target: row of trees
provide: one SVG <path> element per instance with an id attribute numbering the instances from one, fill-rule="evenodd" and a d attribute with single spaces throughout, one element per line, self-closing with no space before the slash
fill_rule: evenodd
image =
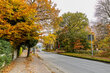
<path id="1" fill-rule="evenodd" d="M 89 34 L 93 34 L 95 36 L 94 45 L 93 47 L 99 49 L 104 50 L 102 51 L 106 51 L 110 52 L 107 50 L 110 50 L 110 0 L 99 0 L 97 5 L 96 6 L 96 11 L 95 15 L 97 19 L 91 29 L 88 26 L 88 20 L 85 15 L 86 14 L 80 13 L 69 13 L 71 12 L 67 13 L 66 13 L 62 15 L 63 20 L 60 25 L 61 31 L 60 29 L 57 33 L 57 38 L 56 43 L 58 48 L 63 49 L 65 49 L 67 51 L 71 51 L 77 49 L 88 49 L 90 48 L 89 44 L 90 44 L 87 40 L 87 35 Z M 91 33 L 92 30 L 95 33 Z"/>
<path id="2" fill-rule="evenodd" d="M 62 15 L 62 20 L 60 24 L 59 25 L 58 30 L 53 33 L 55 34 L 51 34 L 51 35 L 55 35 L 54 39 L 53 40 L 51 36 L 50 36 L 50 34 L 44 38 L 43 38 L 45 43 L 44 43 L 46 48 L 49 49 L 50 49 L 51 45 L 54 45 L 54 49 L 66 50 L 64 51 L 69 52 L 75 52 L 77 50 L 86 50 L 86 52 L 89 48 L 90 50 L 91 44 L 90 46 L 90 41 L 88 41 L 88 37 L 87 36 L 91 34 L 93 34 L 95 39 L 94 40 L 92 43 L 93 43 L 93 45 L 94 51 L 95 49 L 100 50 L 104 52 L 106 51 L 108 55 L 109 54 L 110 56 L 110 0 L 99 0 L 97 5 L 96 6 L 96 11 L 95 15 L 97 19 L 94 23 L 94 25 L 92 25 L 92 28 L 89 28 L 89 22 L 85 14 L 83 13 L 78 12 L 74 13 L 69 12 Z"/>
<path id="3" fill-rule="evenodd" d="M 26 56 L 29 56 L 30 52 L 30 48 L 36 45 L 38 41 L 40 33 L 38 32 L 43 29 L 48 28 L 48 26 L 53 27 L 51 28 L 55 28 L 61 19 L 62 18 L 58 17 L 59 10 L 55 8 L 57 6 L 51 2 L 51 0 L 50 1 L 46 0 L 0 0 L 0 38 L 4 39 L 8 41 L 12 44 L 14 48 L 18 49 L 18 54 L 19 52 L 19 48 L 23 45 L 27 46 L 28 48 L 28 55 Z"/>

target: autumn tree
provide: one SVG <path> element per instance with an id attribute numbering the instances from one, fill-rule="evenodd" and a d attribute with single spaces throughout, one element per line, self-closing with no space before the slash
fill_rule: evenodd
<path id="1" fill-rule="evenodd" d="M 44 41 L 42 41 L 44 45 L 46 48 L 47 49 L 52 49 L 53 46 L 54 48 L 54 42 L 56 41 L 55 38 L 56 40 L 56 35 L 54 34 L 49 33 L 48 36 L 45 36 L 41 39 Z"/>
<path id="2" fill-rule="evenodd" d="M 19 49 L 19 48 L 22 44 L 28 40 L 34 39 L 38 40 L 38 35 L 39 35 L 37 31 L 39 31 L 39 30 L 41 27 L 37 24 L 34 22 L 37 21 L 37 18 L 35 18 L 36 14 L 36 6 L 38 6 L 34 3 L 30 5 L 24 0 L 0 0 L 0 37 L 7 40 L 11 42 L 11 43 L 14 47 Z"/>
<path id="3" fill-rule="evenodd" d="M 60 12 L 60 10 L 56 9 L 56 4 L 53 3 L 51 0 L 27 0 L 28 3 L 32 4 L 32 3 L 36 3 L 37 4 L 36 11 L 37 11 L 37 14 L 36 16 L 40 20 L 36 22 L 40 24 L 43 26 L 43 28 L 47 30 L 49 29 L 50 30 L 52 28 L 54 29 L 54 28 L 58 28 L 59 25 L 58 25 L 62 19 L 61 17 L 59 17 L 59 12 Z M 50 29 L 49 29 L 50 28 Z"/>
<path id="4" fill-rule="evenodd" d="M 62 19 L 63 18 L 59 17 L 59 12 L 61 11 L 56 8 L 56 4 L 55 4 L 50 0 L 28 0 L 26 1 L 30 4 L 36 3 L 37 5 L 36 9 L 37 13 L 36 18 L 37 16 L 38 20 L 36 23 L 40 24 L 43 28 L 44 29 L 40 32 L 44 34 L 49 34 L 47 37 L 46 35 L 45 37 L 44 35 L 43 39 L 41 35 L 40 37 L 42 38 L 39 38 L 45 41 L 43 42 L 45 46 L 48 45 L 48 47 L 50 47 L 48 42 L 49 41 L 53 41 L 53 40 L 48 38 L 50 38 L 50 35 L 50 33 L 48 33 L 48 31 L 53 30 L 52 32 L 56 32 L 54 31 L 58 30 L 60 21 L 62 21 Z M 47 33 L 44 32 L 47 31 Z M 54 43 L 52 43 L 49 44 L 53 44 Z"/>
<path id="5" fill-rule="evenodd" d="M 55 32 L 60 29 L 58 29 L 59 27 L 59 25 L 62 20 L 62 17 L 59 17 L 59 14 L 60 10 L 56 8 L 56 4 L 55 4 L 50 0 L 26 0 L 29 2 L 27 3 L 33 4 L 31 3 L 36 3 L 37 5 L 36 9 L 37 13 L 36 17 L 40 20 L 37 21 L 37 23 L 41 25 L 43 29 L 41 32 L 41 33 L 45 34 L 50 34 L 49 31 L 52 30 L 54 30 L 51 32 Z M 44 36 L 40 36 L 40 39 L 45 40 L 41 38 Z M 49 41 L 49 40 L 50 39 L 46 40 Z M 46 33 L 45 32 L 46 30 Z"/>

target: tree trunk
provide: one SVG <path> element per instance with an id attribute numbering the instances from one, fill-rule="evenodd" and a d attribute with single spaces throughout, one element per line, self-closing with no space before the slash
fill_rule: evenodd
<path id="1" fill-rule="evenodd" d="M 17 50 L 17 59 L 19 56 L 20 47 L 18 45 Z"/>
<path id="2" fill-rule="evenodd" d="M 31 56 L 30 55 L 30 47 L 28 47 L 28 50 L 27 57 Z"/>

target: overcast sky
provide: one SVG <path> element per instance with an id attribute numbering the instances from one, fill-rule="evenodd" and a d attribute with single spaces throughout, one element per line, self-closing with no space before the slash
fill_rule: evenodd
<path id="1" fill-rule="evenodd" d="M 64 14 L 62 13 L 71 12 L 78 12 L 76 11 L 81 12 L 82 12 L 86 14 L 89 20 L 89 21 L 94 20 L 95 16 L 94 18 L 95 8 L 95 6 L 97 2 L 97 0 L 51 0 L 57 4 L 57 8 L 59 8 L 61 10 L 60 15 Z"/>

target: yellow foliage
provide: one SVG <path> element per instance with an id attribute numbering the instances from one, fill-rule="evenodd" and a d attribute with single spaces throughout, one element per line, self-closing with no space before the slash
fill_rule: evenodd
<path id="1" fill-rule="evenodd" d="M 44 36 L 43 38 L 44 42 L 42 43 L 47 44 L 54 44 L 55 40 L 56 42 L 55 38 L 56 40 L 56 35 L 52 34 L 47 35 L 49 36 Z"/>
<path id="2" fill-rule="evenodd" d="M 43 28 L 42 27 L 40 24 L 46 24 L 46 22 L 49 26 L 53 25 L 52 26 L 57 28 L 57 27 L 60 22 L 62 18 L 60 17 L 58 17 L 59 11 L 59 10 L 55 8 L 57 6 L 55 5 L 51 2 L 51 0 L 50 1 L 46 0 L 35 0 L 35 2 L 34 3 L 30 3 L 26 2 L 30 0 L 0 0 L 0 38 L 3 38 L 8 40 L 15 46 L 16 46 L 26 41 L 27 40 L 34 39 L 32 38 L 37 39 L 39 39 L 39 35 L 37 31 L 41 31 L 39 30 Z M 49 36 L 44 38 L 48 38 L 48 40 L 45 39 L 45 41 L 51 41 L 52 44 L 54 39 L 55 39 L 55 37 L 57 37 L 51 34 L 49 34 Z M 49 20 L 50 21 L 52 21 L 48 23 L 47 21 Z M 43 21 L 43 23 L 41 22 L 39 21 Z M 45 42 L 48 43 L 50 42 Z M 48 20 L 46 21 L 44 20 Z"/>
<path id="3" fill-rule="evenodd" d="M 35 18 L 36 14 L 37 14 L 36 7 L 37 5 L 35 3 L 31 4 L 32 5 L 27 4 L 26 0 L 0 0 L 0 37 L 8 40 L 15 46 L 17 46 L 21 43 L 25 42 L 25 41 L 33 38 L 38 39 L 38 35 L 37 30 L 38 32 L 40 28 L 41 29 L 40 25 L 36 24 L 35 23 L 35 22 L 37 18 Z"/>

